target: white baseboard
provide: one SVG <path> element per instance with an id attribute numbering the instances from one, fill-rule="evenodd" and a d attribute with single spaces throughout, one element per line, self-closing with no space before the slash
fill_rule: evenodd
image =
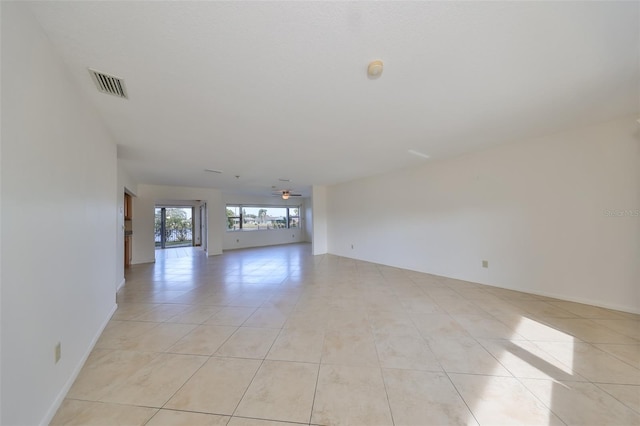
<path id="1" fill-rule="evenodd" d="M 382 265 L 409 270 L 421 273 L 425 273 L 437 276 L 465 281 L 496 288 L 504 289 L 557 299 L 564 301 L 579 303 L 634 314 L 640 314 L 640 307 L 637 307 L 605 302 L 580 297 L 576 297 L 564 294 L 557 294 L 550 292 L 541 292 L 534 289 L 518 288 L 503 285 L 473 281 L 463 277 L 447 276 L 432 272 L 418 270 L 399 265 L 385 264 L 375 260 L 364 259 L 348 255 L 344 253 L 326 253 L 355 260 L 358 260 L 376 263 Z"/>
<path id="2" fill-rule="evenodd" d="M 53 403 L 47 411 L 44 417 L 40 423 L 43 426 L 49 425 L 65 398 L 70 389 L 95 346 L 99 338 L 113 315 L 117 309 L 117 303 L 112 308 L 106 318 L 100 326 L 98 331 L 92 340 L 87 350 L 81 359 L 65 384 L 58 394 Z"/>
<path id="3" fill-rule="evenodd" d="M 155 263 L 155 255 L 153 258 L 137 260 L 138 259 L 134 259 L 131 263 L 131 265 L 145 264 L 150 263 Z"/>
<path id="4" fill-rule="evenodd" d="M 578 303 L 585 304 L 598 307 L 635 314 L 640 314 L 640 309 L 629 306 L 617 305 L 619 304 L 604 303 L 600 301 L 596 301 L 584 298 L 567 296 L 544 292 L 527 292 L 536 295 L 558 299 L 565 301 Z"/>
<path id="5" fill-rule="evenodd" d="M 126 280 L 125 278 L 122 278 L 121 282 L 118 285 L 116 289 L 116 292 L 120 290 L 125 284 Z"/>

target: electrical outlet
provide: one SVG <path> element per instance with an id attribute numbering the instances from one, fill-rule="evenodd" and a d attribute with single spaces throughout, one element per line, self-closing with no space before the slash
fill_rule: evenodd
<path id="1" fill-rule="evenodd" d="M 237 239 L 236 242 L 239 243 L 239 239 Z"/>
<path id="2" fill-rule="evenodd" d="M 61 357 L 61 344 L 62 343 L 58 342 L 55 347 L 54 350 L 54 355 L 55 363 L 57 363 L 60 361 Z"/>
<path id="3" fill-rule="evenodd" d="M 483 260 L 482 263 L 482 267 L 484 268 L 488 268 L 488 262 L 487 260 Z"/>
<path id="4" fill-rule="evenodd" d="M 352 243 L 351 245 L 351 249 L 354 249 L 354 245 Z"/>
<path id="5" fill-rule="evenodd" d="M 295 234 L 292 234 L 292 238 L 295 238 Z"/>

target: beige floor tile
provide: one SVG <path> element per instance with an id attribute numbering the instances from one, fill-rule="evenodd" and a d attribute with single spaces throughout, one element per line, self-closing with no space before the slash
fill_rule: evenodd
<path id="1" fill-rule="evenodd" d="M 221 358 L 213 357 L 208 360 L 167 403 L 164 408 L 194 411 L 224 415 L 231 415 L 234 411 L 252 380 L 261 363 L 257 360 L 230 358 Z"/>
<path id="2" fill-rule="evenodd" d="M 363 308 L 359 308 L 355 309 L 346 309 L 342 310 L 334 309 L 330 310 L 328 315 L 327 326 L 327 331 L 342 331 L 361 332 L 365 333 L 370 331 L 370 325 L 367 316 L 366 310 Z"/>
<path id="3" fill-rule="evenodd" d="M 147 313 L 159 305 L 154 304 L 140 303 L 119 303 L 116 311 L 112 317 L 112 320 L 131 320 L 146 313 Z"/>
<path id="4" fill-rule="evenodd" d="M 493 318 L 488 318 L 484 316 L 476 315 L 453 315 L 453 318 L 472 336 L 476 338 L 493 339 L 518 340 L 523 340 L 524 338 L 513 329 L 501 322 Z"/>
<path id="5" fill-rule="evenodd" d="M 505 289 L 496 287 L 489 287 L 487 290 L 492 293 L 503 299 L 510 301 L 511 300 L 545 300 L 541 296 L 525 293 L 518 291 L 509 289 Z"/>
<path id="6" fill-rule="evenodd" d="M 469 333 L 449 314 L 412 314 L 411 317 L 414 321 L 416 327 L 424 338 L 430 341 L 434 340 L 449 339 L 464 338 L 471 337 Z"/>
<path id="7" fill-rule="evenodd" d="M 634 385 L 601 384 L 596 385 L 608 393 L 631 409 L 635 410 L 636 413 L 640 414 L 640 386 Z"/>
<path id="8" fill-rule="evenodd" d="M 371 329 L 377 337 L 385 335 L 401 337 L 402 336 L 415 336 L 418 331 L 412 319 L 407 313 L 403 312 L 376 311 L 368 310 L 368 318 Z"/>
<path id="9" fill-rule="evenodd" d="M 514 341 L 498 340 L 485 340 L 483 339 L 478 342 L 487 350 L 511 373 L 516 377 L 525 378 L 543 379 L 573 381 L 587 381 L 570 367 L 541 349 L 535 344 L 531 342 L 518 340 Z"/>
<path id="10" fill-rule="evenodd" d="M 284 290 L 271 295 L 268 299 L 262 306 L 263 307 L 273 306 L 274 307 L 291 307 L 291 311 L 293 309 L 300 299 L 302 292 L 298 290 L 288 291 Z"/>
<path id="11" fill-rule="evenodd" d="M 144 335 L 159 324 L 151 322 L 121 321 L 111 320 L 107 325 L 97 342 L 95 348 L 116 349 L 122 349 L 123 343 L 130 339 L 135 339 L 136 337 Z"/>
<path id="12" fill-rule="evenodd" d="M 425 295 L 421 295 L 423 296 L 404 298 L 400 298 L 400 301 L 406 312 L 415 313 L 438 314 L 442 314 L 446 313 L 444 309 L 436 303 L 436 301 L 430 297 Z"/>
<path id="13" fill-rule="evenodd" d="M 599 324 L 589 319 L 579 318 L 549 318 L 546 322 L 557 329 L 574 336 L 578 339 L 586 342 L 595 343 L 640 344 L 638 340 L 615 331 L 605 326 Z"/>
<path id="14" fill-rule="evenodd" d="M 235 294 L 214 294 L 216 295 L 211 295 L 198 298 L 194 303 L 198 305 L 206 305 L 215 306 L 219 307 L 228 306 L 229 304 L 236 296 Z"/>
<path id="15" fill-rule="evenodd" d="M 519 300 L 517 301 L 512 301 L 513 304 L 521 308 L 529 314 L 533 314 L 537 317 L 560 318 L 575 318 L 579 317 L 575 314 L 545 301 L 539 300 Z"/>
<path id="16" fill-rule="evenodd" d="M 446 298 L 459 297 L 459 293 L 452 289 L 447 287 L 445 283 L 438 287 L 430 287 L 424 288 L 424 293 L 436 301 L 438 298 Z"/>
<path id="17" fill-rule="evenodd" d="M 379 368 L 355 366 L 321 365 L 319 375 L 311 422 L 312 424 L 349 425 L 374 425 L 381 426 L 393 424 L 381 373 Z"/>
<path id="18" fill-rule="evenodd" d="M 128 338 L 122 341 L 117 349 L 143 351 L 156 352 L 164 351 L 180 339 L 192 331 L 197 326 L 193 324 L 183 324 L 161 323 L 151 329 L 142 335 L 134 338 Z"/>
<path id="19" fill-rule="evenodd" d="M 349 311 L 355 309 L 361 310 L 365 308 L 366 304 L 365 300 L 353 293 L 353 289 L 348 293 L 342 288 L 340 292 L 341 293 L 340 297 L 332 297 L 328 303 L 329 308 L 334 310 Z"/>
<path id="20" fill-rule="evenodd" d="M 228 424 L 230 417 L 209 414 L 161 409 L 154 416 L 145 426 L 224 426 Z"/>
<path id="21" fill-rule="evenodd" d="M 260 307 L 262 309 L 277 309 L 283 314 L 287 316 L 291 314 L 295 309 L 297 302 L 295 303 L 290 302 L 286 299 L 282 300 L 274 299 L 275 300 L 270 299 L 263 303 Z"/>
<path id="22" fill-rule="evenodd" d="M 299 425 L 299 423 L 295 423 L 275 421 L 266 420 L 249 418 L 236 417 L 232 417 L 230 421 L 227 426 L 290 426 Z"/>
<path id="23" fill-rule="evenodd" d="M 288 315 L 278 308 L 258 308 L 243 324 L 243 326 L 270 328 L 282 328 L 286 321 Z"/>
<path id="24" fill-rule="evenodd" d="M 607 328 L 636 339 L 640 339 L 640 319 L 635 320 L 633 319 L 593 319 L 592 321 Z"/>
<path id="25" fill-rule="evenodd" d="M 476 302 L 468 300 L 462 299 L 460 297 L 450 298 L 441 298 L 443 297 L 435 299 L 436 303 L 445 311 L 451 315 L 461 314 L 472 315 L 478 315 L 490 317 L 490 314 L 488 313 L 479 306 L 481 303 L 480 301 Z"/>
<path id="26" fill-rule="evenodd" d="M 473 416 L 456 390 L 446 374 L 422 371 L 406 370 L 383 369 L 383 375 L 395 426 L 431 425 L 478 425 Z"/>
<path id="27" fill-rule="evenodd" d="M 378 425 L 391 424 L 390 401 L 395 423 L 417 425 L 451 423 L 511 424 L 519 421 L 554 425 L 558 412 L 568 424 L 585 421 L 584 413 L 600 421 L 599 414 L 619 423 L 638 420 L 628 412 L 640 412 L 640 316 L 616 311 L 328 255 L 312 256 L 308 244 L 231 251 L 209 258 L 200 250 L 164 250 L 155 264 L 135 265 L 125 271 L 127 283 L 116 295 L 119 306 L 70 391 L 54 420 L 59 424 L 143 424 L 151 417 L 149 424 L 218 424 L 267 426 L 301 424 L 327 424 Z M 454 386 L 478 418 L 464 415 L 447 377 L 458 378 Z M 283 419 L 301 419 L 302 423 L 290 423 Z M 309 397 L 309 388 L 315 388 L 315 397 Z M 521 382 L 527 382 L 535 396 Z"/>
<path id="28" fill-rule="evenodd" d="M 443 369 L 448 372 L 453 373 L 486 374 L 500 376 L 511 376 L 511 374 L 488 352 L 478 343 L 474 339 L 466 338 L 461 339 L 451 339 L 431 342 L 429 345 Z"/>
<path id="29" fill-rule="evenodd" d="M 257 295 L 247 294 L 242 294 L 233 298 L 228 304 L 232 306 L 243 307 L 250 307 L 257 308 L 259 307 L 268 300 L 268 296 Z M 246 283 L 251 283 L 253 279 L 259 279 L 258 277 L 244 276 L 240 281 Z"/>
<path id="30" fill-rule="evenodd" d="M 65 399 L 58 411 L 50 423 L 51 426 L 81 426 L 85 425 L 106 426 L 126 426 L 145 425 L 148 420 L 156 413 L 157 409 L 143 407 L 76 400 L 69 399 Z"/>
<path id="31" fill-rule="evenodd" d="M 321 358 L 324 341 L 324 331 L 313 330 L 291 329 L 286 328 L 281 331 L 270 350 L 266 358 L 273 360 L 278 360 L 319 363 Z"/>
<path id="32" fill-rule="evenodd" d="M 382 335 L 376 334 L 375 340 L 380 366 L 386 368 L 410 369 L 417 370 L 442 371 L 439 363 L 428 345 L 416 331 L 414 335 L 405 335 L 399 336 L 394 334 L 390 335 Z"/>
<path id="33" fill-rule="evenodd" d="M 512 326 L 518 334 L 529 340 L 538 341 L 565 342 L 572 342 L 577 341 L 575 337 L 569 333 L 542 321 L 522 316 L 518 318 L 517 323 L 513 324 Z"/>
<path id="34" fill-rule="evenodd" d="M 223 308 L 219 306 L 203 305 L 193 305 L 181 313 L 167 320 L 167 322 L 177 323 L 196 324 L 202 324 Z"/>
<path id="35" fill-rule="evenodd" d="M 589 383 L 567 382 L 557 382 L 544 380 L 522 379 L 523 384 L 567 424 L 576 425 L 635 425 L 640 424 L 640 415 L 629 408 L 593 384 Z"/>
<path id="36" fill-rule="evenodd" d="M 548 303 L 573 313 L 581 317 L 588 318 L 606 319 L 625 318 L 624 312 L 622 313 L 604 308 L 583 304 L 566 301 L 555 300 Z"/>
<path id="37" fill-rule="evenodd" d="M 365 293 L 365 308 L 370 312 L 383 312 L 404 313 L 406 310 L 404 306 L 397 297 L 393 295 L 377 296 L 370 296 Z"/>
<path id="38" fill-rule="evenodd" d="M 523 316 L 532 317 L 534 316 L 525 312 L 520 308 L 513 305 L 512 302 L 502 300 L 498 301 L 491 300 L 479 302 L 487 312 L 491 312 L 491 317 L 500 321 L 511 329 L 515 329 L 520 322 Z"/>
<path id="39" fill-rule="evenodd" d="M 176 299 L 181 296 L 182 296 L 188 292 L 180 289 L 175 291 L 171 290 L 166 290 L 168 291 L 155 292 L 144 299 L 148 299 L 149 302 L 154 303 L 162 304 L 163 303 L 176 303 Z"/>
<path id="40" fill-rule="evenodd" d="M 572 367 L 576 372 L 590 381 L 602 383 L 632 384 L 640 385 L 640 370 L 618 359 L 602 350 L 587 343 L 544 342 L 544 343 L 535 342 L 540 348 L 565 364 Z"/>
<path id="41" fill-rule="evenodd" d="M 222 308 L 205 322 L 205 324 L 212 325 L 235 326 L 241 326 L 253 313 L 257 309 L 252 307 L 240 307 L 233 306 Z"/>
<path id="42" fill-rule="evenodd" d="M 253 381 L 246 392 L 234 414 L 238 416 L 285 421 L 308 423 L 310 419 L 318 372 L 318 364 L 278 361 L 265 361 L 258 371 Z"/>
<path id="43" fill-rule="evenodd" d="M 238 327 L 226 326 L 200 325 L 169 348 L 166 352 L 199 355 L 212 355 L 237 329 Z"/>
<path id="44" fill-rule="evenodd" d="M 636 345 L 603 344 L 594 344 L 595 347 L 599 348 L 612 355 L 620 360 L 625 362 L 635 367 L 640 369 L 640 344 Z"/>
<path id="45" fill-rule="evenodd" d="M 283 327 L 287 329 L 312 330 L 324 332 L 326 328 L 329 316 L 328 311 L 323 309 L 305 309 L 303 310 L 295 310 L 288 318 Z"/>
<path id="46" fill-rule="evenodd" d="M 263 359 L 270 349 L 280 330 L 276 329 L 262 328 L 241 327 L 214 353 L 218 356 L 227 357 L 237 357 Z"/>
<path id="47" fill-rule="evenodd" d="M 345 330 L 341 331 L 331 330 L 327 330 L 325 334 L 321 362 L 330 364 L 371 366 L 378 367 L 378 356 L 374 338 L 371 332 Z"/>
<path id="48" fill-rule="evenodd" d="M 100 401 L 153 407 L 162 407 L 177 390 L 203 365 L 207 358 L 199 356 L 171 354 L 160 354 L 149 363 L 134 374 L 120 385 L 113 388 L 102 397 Z"/>
<path id="49" fill-rule="evenodd" d="M 479 375 L 449 374 L 451 380 L 473 414 L 481 425 L 563 425 L 562 421 L 557 417 L 517 379 L 512 377 L 483 376 Z"/>
<path id="50" fill-rule="evenodd" d="M 147 365 L 159 355 L 155 353 L 99 349 L 95 349 L 90 355 L 66 397 L 72 398 L 97 401 L 113 388 L 120 385 L 138 371 Z"/>
<path id="51" fill-rule="evenodd" d="M 161 304 L 151 310 L 135 318 L 136 321 L 142 321 L 163 322 L 183 312 L 189 308 L 189 305 L 179 304 Z"/>

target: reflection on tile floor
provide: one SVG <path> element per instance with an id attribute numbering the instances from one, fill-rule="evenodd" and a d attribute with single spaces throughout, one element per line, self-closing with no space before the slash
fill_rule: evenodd
<path id="1" fill-rule="evenodd" d="M 126 284 L 118 294 L 117 310 L 52 422 L 57 425 L 317 425 L 562 424 L 625 425 L 640 424 L 640 316 L 328 255 L 312 256 L 308 243 L 232 251 L 208 259 L 201 250 L 158 256 L 155 264 L 137 265 L 127 270 Z"/>

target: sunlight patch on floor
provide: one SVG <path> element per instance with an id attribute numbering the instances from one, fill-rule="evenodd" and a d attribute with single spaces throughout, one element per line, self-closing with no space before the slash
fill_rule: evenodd
<path id="1" fill-rule="evenodd" d="M 554 424 L 559 420 L 549 408 L 553 407 L 555 386 L 564 386 L 560 381 L 575 380 L 573 369 L 573 336 L 529 318 L 522 316 L 515 327 L 513 335 L 507 340 L 482 340 L 483 345 L 499 362 L 490 376 L 477 376 L 466 386 L 471 386 L 480 396 L 471 410 L 479 422 L 500 423 L 507 421 L 511 417 L 502 417 L 500 413 L 509 413 L 523 421 L 538 424 Z M 545 344 L 554 344 L 561 341 L 564 352 L 561 361 L 544 350 Z M 544 389 L 534 395 L 523 382 L 534 378 Z M 514 377 L 506 377 L 501 374 L 504 366 Z M 526 341 L 521 336 L 528 336 Z"/>
<path id="2" fill-rule="evenodd" d="M 515 333 L 526 335 L 526 329 L 535 329 L 543 335 L 548 336 L 549 340 L 554 341 L 559 341 L 573 344 L 562 347 L 564 352 L 562 358 L 563 362 L 558 361 L 557 359 L 549 355 L 545 356 L 543 360 L 544 361 L 551 364 L 556 368 L 570 375 L 573 375 L 574 337 L 568 334 L 539 322 L 526 317 L 522 317 Z M 512 342 L 517 345 L 523 342 L 516 340 Z M 539 346 L 544 346 L 544 342 L 538 345 Z"/>

